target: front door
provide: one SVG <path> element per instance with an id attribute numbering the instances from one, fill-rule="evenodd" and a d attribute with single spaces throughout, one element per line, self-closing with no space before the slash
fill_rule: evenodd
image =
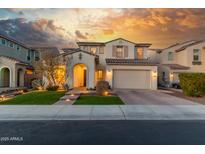
<path id="1" fill-rule="evenodd" d="M 86 85 L 86 77 L 87 69 L 85 65 L 83 64 L 78 64 L 74 66 L 73 71 L 73 87 L 85 87 Z"/>

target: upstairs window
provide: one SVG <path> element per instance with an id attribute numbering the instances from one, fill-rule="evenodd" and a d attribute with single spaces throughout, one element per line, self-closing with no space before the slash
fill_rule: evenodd
<path id="1" fill-rule="evenodd" d="M 173 61 L 173 52 L 168 52 L 168 61 Z"/>
<path id="2" fill-rule="evenodd" d="M 121 46 L 117 46 L 116 53 L 116 57 L 119 58 L 123 58 L 123 47 Z"/>
<path id="3" fill-rule="evenodd" d="M 193 52 L 193 60 L 194 62 L 199 61 L 200 61 L 200 50 L 198 49 L 194 49 Z"/>
<path id="4" fill-rule="evenodd" d="M 6 40 L 4 39 L 2 39 L 2 44 L 5 45 L 6 45 Z"/>
<path id="5" fill-rule="evenodd" d="M 143 59 L 143 48 L 137 48 L 137 59 Z"/>
<path id="6" fill-rule="evenodd" d="M 20 46 L 18 44 L 17 46 L 17 50 L 20 50 Z"/>
<path id="7" fill-rule="evenodd" d="M 27 60 L 30 61 L 31 59 L 31 52 L 32 51 L 28 50 Z"/>
<path id="8" fill-rule="evenodd" d="M 35 61 L 39 61 L 40 57 L 39 56 L 39 52 L 36 51 L 35 54 Z"/>
<path id="9" fill-rule="evenodd" d="M 12 47 L 13 49 L 14 45 L 11 41 L 10 43 L 10 47 Z"/>
<path id="10" fill-rule="evenodd" d="M 90 51 L 92 54 L 96 54 L 97 52 L 97 48 L 96 47 L 92 47 L 91 46 Z"/>

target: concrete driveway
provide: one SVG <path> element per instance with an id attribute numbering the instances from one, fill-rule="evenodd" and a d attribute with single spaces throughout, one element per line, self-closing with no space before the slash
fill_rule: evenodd
<path id="1" fill-rule="evenodd" d="M 170 94 L 166 94 L 166 92 L 170 92 L 171 91 L 155 90 L 131 90 L 125 89 L 127 90 L 122 90 L 116 89 L 115 91 L 125 104 L 132 105 L 200 105 L 196 103 L 185 99 L 169 95 Z"/>

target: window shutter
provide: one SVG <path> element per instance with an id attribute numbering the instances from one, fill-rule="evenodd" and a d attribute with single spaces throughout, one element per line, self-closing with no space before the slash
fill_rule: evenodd
<path id="1" fill-rule="evenodd" d="M 104 54 L 104 47 L 100 47 L 99 52 L 100 54 Z"/>
<path id="2" fill-rule="evenodd" d="M 128 57 L 128 46 L 124 46 L 124 57 Z"/>
<path id="3" fill-rule="evenodd" d="M 100 53 L 99 52 L 99 47 L 96 47 L 96 54 Z"/>
<path id="4" fill-rule="evenodd" d="M 113 45 L 112 48 L 112 57 L 116 57 L 116 46 Z"/>

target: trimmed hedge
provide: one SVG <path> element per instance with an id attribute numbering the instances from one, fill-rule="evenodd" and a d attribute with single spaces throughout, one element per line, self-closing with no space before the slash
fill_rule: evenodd
<path id="1" fill-rule="evenodd" d="M 188 96 L 193 96 L 197 97 L 201 96 L 205 94 L 205 73 L 180 73 L 179 75 L 180 85 L 182 89 L 184 94 Z"/>

